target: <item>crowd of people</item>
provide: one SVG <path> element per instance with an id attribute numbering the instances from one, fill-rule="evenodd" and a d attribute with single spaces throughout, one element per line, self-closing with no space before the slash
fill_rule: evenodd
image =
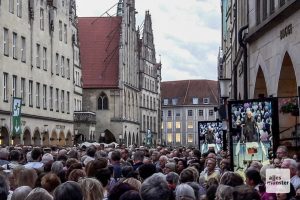
<path id="1" fill-rule="evenodd" d="M 133 146 L 129 148 L 122 146 L 113 147 L 95 146 L 84 147 L 48 148 L 32 147 L 1 147 L 0 152 L 0 200 L 105 200 L 207 200 L 232 200 L 254 200 L 259 199 L 272 200 L 300 199 L 300 181 L 299 156 L 289 158 L 287 147 L 282 146 L 278 147 L 275 158 L 267 165 L 263 165 L 258 161 L 253 161 L 243 174 L 230 171 L 229 155 L 225 151 L 214 152 L 213 148 L 206 152 L 201 152 L 197 149 L 184 147 L 172 148 L 159 146 L 155 148 L 137 147 Z M 267 193 L 265 185 L 266 179 L 266 170 L 272 168 L 285 168 L 290 169 L 291 181 L 289 193 Z"/>

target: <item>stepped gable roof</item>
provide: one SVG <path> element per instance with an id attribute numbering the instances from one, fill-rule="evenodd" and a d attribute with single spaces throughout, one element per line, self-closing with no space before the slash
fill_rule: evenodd
<path id="1" fill-rule="evenodd" d="M 218 104 L 218 82 L 213 80 L 181 80 L 177 81 L 170 81 L 162 82 L 161 85 L 162 105 L 164 101 L 164 99 L 168 99 L 169 101 L 168 105 L 172 105 L 172 99 L 177 98 L 178 100 L 177 105 L 193 105 L 193 98 L 198 98 L 199 105 L 203 104 L 203 98 L 209 98 L 209 104 L 215 105 Z"/>
<path id="2" fill-rule="evenodd" d="M 82 70 L 83 88 L 117 88 L 119 79 L 119 49 L 121 28 L 121 24 L 122 18 L 117 16 L 115 17 L 78 17 L 78 31 L 80 47 L 80 55 Z"/>

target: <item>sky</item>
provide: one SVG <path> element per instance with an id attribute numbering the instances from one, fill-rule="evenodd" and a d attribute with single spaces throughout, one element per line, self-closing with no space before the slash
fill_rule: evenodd
<path id="1" fill-rule="evenodd" d="M 145 11 L 149 9 L 152 19 L 152 25 L 154 36 L 154 41 L 156 52 L 156 59 L 162 63 L 162 81 L 168 81 L 194 79 L 204 79 L 217 80 L 217 60 L 219 48 L 221 44 L 221 19 L 220 0 L 135 0 L 137 13 L 136 18 L 136 22 L 137 26 L 142 24 L 145 16 Z M 77 14 L 79 17 L 96 16 L 102 16 L 108 10 L 118 2 L 118 0 L 77 0 Z M 116 6 L 107 12 L 112 15 L 116 13 Z"/>

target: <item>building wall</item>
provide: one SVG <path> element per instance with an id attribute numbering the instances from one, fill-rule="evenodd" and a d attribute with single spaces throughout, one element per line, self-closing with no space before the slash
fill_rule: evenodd
<path id="1" fill-rule="evenodd" d="M 74 3 L 73 1 L 65 2 L 63 6 L 61 1 L 57 1 L 54 7 L 47 5 L 47 1 L 36 1 L 22 1 L 21 11 L 22 15 L 19 18 L 17 8 L 18 6 L 15 0 L 13 11 L 9 10 L 9 1 L 3 1 L 0 6 L 0 25 L 1 29 L 0 34 L 1 47 L 0 52 L 0 69 L 1 85 L 0 100 L 1 98 L 0 112 L 1 118 L 4 118 L 5 124 L 9 124 L 9 115 L 12 99 L 12 76 L 17 76 L 16 97 L 21 97 L 21 78 L 25 78 L 25 97 L 23 100 L 22 112 L 23 130 L 26 124 L 30 126 L 31 131 L 46 124 L 50 128 L 59 124 L 65 127 L 64 134 L 67 135 L 67 130 L 73 132 L 73 128 L 74 92 L 74 82 L 73 72 L 74 68 L 73 55 L 74 57 L 72 35 L 76 35 L 75 21 L 72 21 L 71 15 L 74 15 L 74 8 L 73 13 L 69 13 L 70 3 Z M 4 29 L 8 29 L 8 38 L 9 54 L 4 53 L 5 30 Z M 4 101 L 4 73 L 8 73 L 7 90 L 7 99 Z M 29 105 L 29 80 L 33 82 L 32 99 L 32 105 Z M 16 45 L 16 57 L 13 56 L 13 33 L 17 34 Z M 50 108 L 51 95 L 49 87 L 53 87 L 53 109 Z M 56 93 L 57 88 L 59 92 L 58 101 L 59 105 L 57 110 L 55 105 Z M 37 103 L 37 83 L 40 84 L 39 106 Z M 46 101 L 44 107 L 43 88 L 44 84 L 46 87 Z M 59 57 L 58 70 L 56 70 L 56 53 Z M 25 37 L 25 48 L 22 47 L 22 41 L 21 37 Z M 21 49 L 24 49 L 26 56 L 22 59 Z M 78 91 L 76 98 L 81 101 L 81 95 Z M 81 73 L 79 66 L 79 61 L 77 61 L 77 70 Z M 67 104 L 67 92 L 69 95 L 69 107 Z M 61 22 L 61 34 L 62 38 L 60 40 L 60 20 Z M 64 93 L 64 99 L 62 99 L 62 90 Z M 44 119 L 41 124 L 39 118 Z M 53 21 L 53 27 L 49 22 Z M 64 60 L 62 66 L 62 55 Z M 37 45 L 39 45 L 39 54 Z M 79 90 L 81 86 L 77 85 Z"/>

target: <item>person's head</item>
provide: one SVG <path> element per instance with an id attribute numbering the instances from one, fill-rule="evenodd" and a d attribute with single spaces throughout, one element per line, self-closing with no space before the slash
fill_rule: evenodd
<path id="1" fill-rule="evenodd" d="M 277 200 L 289 200 L 293 198 L 294 196 L 295 198 L 296 193 L 293 185 L 291 183 L 290 185 L 290 192 L 288 193 L 276 193 Z"/>
<path id="2" fill-rule="evenodd" d="M 296 192 L 295 190 L 296 194 L 297 199 L 300 199 L 300 185 L 297 189 L 296 187 Z"/>
<path id="3" fill-rule="evenodd" d="M 43 176 L 41 180 L 41 184 L 42 188 L 46 189 L 49 193 L 52 193 L 58 185 L 62 184 L 61 183 L 60 179 L 56 174 L 52 173 L 49 173 L 44 176 Z"/>
<path id="4" fill-rule="evenodd" d="M 159 157 L 160 155 L 158 151 L 153 151 L 151 156 L 153 163 L 157 162 L 159 159 Z"/>
<path id="5" fill-rule="evenodd" d="M 183 183 L 197 181 L 195 180 L 194 179 L 194 173 L 191 169 L 191 167 L 184 169 L 180 174 L 180 183 Z"/>
<path id="6" fill-rule="evenodd" d="M 26 200 L 42 200 L 40 199 L 47 200 L 53 200 L 53 198 L 45 189 L 41 188 L 37 187 L 39 188 L 35 188 L 32 190 L 30 192 L 25 199 Z"/>
<path id="7" fill-rule="evenodd" d="M 105 187 L 107 186 L 110 179 L 112 175 L 112 173 L 110 169 L 106 168 L 98 170 L 97 170 L 95 174 L 96 179 L 101 182 L 102 186 Z"/>
<path id="8" fill-rule="evenodd" d="M 163 169 L 164 168 L 166 163 L 167 163 L 168 159 L 168 157 L 164 155 L 163 155 L 159 157 L 159 163 L 161 168 Z"/>
<path id="9" fill-rule="evenodd" d="M 277 168 L 281 168 L 281 160 L 278 158 L 274 158 L 273 163 L 274 167 Z"/>
<path id="10" fill-rule="evenodd" d="M 261 199 L 259 193 L 253 188 L 247 185 L 240 185 L 235 187 L 233 193 L 233 199 L 240 200 L 259 200 Z"/>
<path id="11" fill-rule="evenodd" d="M 216 160 L 216 154 L 212 152 L 210 153 L 208 153 L 207 158 L 208 159 L 212 159 Z"/>
<path id="12" fill-rule="evenodd" d="M 179 183 L 179 176 L 178 174 L 174 172 L 171 172 L 167 174 L 166 177 L 166 181 L 167 181 L 169 185 L 177 186 Z"/>
<path id="13" fill-rule="evenodd" d="M 216 194 L 216 193 L 218 186 L 216 185 L 212 185 L 208 187 L 207 191 L 207 195 L 205 196 L 207 196 L 207 200 L 215 200 Z"/>
<path id="14" fill-rule="evenodd" d="M 262 167 L 263 166 L 261 162 L 257 161 L 252 161 L 250 165 L 250 167 L 258 171 L 259 173 Z"/>
<path id="15" fill-rule="evenodd" d="M 201 157 L 201 152 L 197 149 L 195 149 L 191 152 L 193 152 L 193 156 L 197 158 L 198 159 L 202 158 Z"/>
<path id="16" fill-rule="evenodd" d="M 18 187 L 23 186 L 30 186 L 28 187 L 34 188 L 36 180 L 37 180 L 38 176 L 36 170 L 32 169 L 28 169 L 24 168 L 25 169 L 21 169 L 18 173 L 17 179 L 17 183 L 16 181 Z"/>
<path id="17" fill-rule="evenodd" d="M 216 164 L 216 160 L 212 158 L 208 158 L 206 162 L 206 166 L 208 171 L 211 172 L 215 170 Z"/>
<path id="18" fill-rule="evenodd" d="M 9 187 L 8 182 L 4 176 L 0 175 L 0 199 L 6 200 L 9 193 Z"/>
<path id="19" fill-rule="evenodd" d="M 115 185 L 113 187 L 110 191 L 108 197 L 109 200 L 119 200 L 120 196 L 126 192 L 132 190 L 134 190 L 134 188 L 130 185 L 128 183 L 124 183 L 120 182 L 122 183 L 118 183 Z"/>
<path id="20" fill-rule="evenodd" d="M 176 200 L 196 200 L 196 199 L 193 188 L 187 184 L 181 184 L 176 187 L 175 197 L 176 195 Z"/>
<path id="21" fill-rule="evenodd" d="M 0 160 L 8 160 L 9 158 L 9 151 L 5 148 L 0 148 Z"/>
<path id="22" fill-rule="evenodd" d="M 286 146 L 279 146 L 277 149 L 276 153 L 276 157 L 280 159 L 286 158 L 288 155 L 288 150 Z"/>
<path id="23" fill-rule="evenodd" d="M 261 168 L 260 173 L 261 179 L 265 184 L 266 180 L 266 170 L 268 169 L 272 169 L 275 167 L 272 165 L 265 165 Z"/>
<path id="24" fill-rule="evenodd" d="M 42 150 L 39 148 L 34 148 L 31 152 L 31 158 L 35 161 L 40 161 L 42 156 Z"/>
<path id="25" fill-rule="evenodd" d="M 144 152 L 139 150 L 140 151 L 136 151 L 133 156 L 134 163 L 136 163 L 143 162 L 144 158 Z"/>
<path id="26" fill-rule="evenodd" d="M 119 162 L 121 158 L 121 155 L 119 151 L 113 151 L 111 155 L 111 159 L 112 163 L 117 162 Z"/>
<path id="27" fill-rule="evenodd" d="M 54 160 L 53 156 L 49 153 L 47 153 L 43 155 L 41 161 L 45 166 L 47 164 L 50 163 L 52 164 Z"/>
<path id="28" fill-rule="evenodd" d="M 120 196 L 119 200 L 141 200 L 141 198 L 138 191 L 132 190 L 130 190 L 126 192 Z"/>
<path id="29" fill-rule="evenodd" d="M 176 163 L 172 162 L 170 162 L 166 164 L 164 170 L 163 169 L 164 174 L 167 174 L 171 172 L 175 172 L 176 170 Z"/>
<path id="30" fill-rule="evenodd" d="M 89 162 L 87 166 L 86 167 L 86 173 L 88 177 L 94 177 L 97 170 L 101 169 L 106 168 L 108 163 L 107 161 L 108 160 L 104 158 L 100 158 Z"/>
<path id="31" fill-rule="evenodd" d="M 290 174 L 291 178 L 297 174 L 297 162 L 295 160 L 291 159 L 285 159 L 282 161 L 281 168 L 286 169 L 290 169 Z"/>
<path id="32" fill-rule="evenodd" d="M 244 180 L 243 179 L 239 174 L 229 171 L 227 172 L 225 172 L 222 176 L 220 180 L 220 184 L 227 185 L 232 187 L 239 186 L 244 184 Z"/>
<path id="33" fill-rule="evenodd" d="M 171 192 L 168 186 L 168 184 L 162 174 L 153 174 L 152 176 L 146 179 L 143 183 L 141 187 L 140 194 L 142 199 L 145 200 L 152 200 L 156 199 L 163 200 L 169 200 L 170 196 L 171 196 Z"/>
<path id="34" fill-rule="evenodd" d="M 96 148 L 93 146 L 91 146 L 87 148 L 86 153 L 87 156 L 94 158 L 96 152 Z"/>
<path id="35" fill-rule="evenodd" d="M 73 181 L 68 181 L 60 185 L 55 189 L 54 194 L 54 200 L 83 200 L 83 194 L 81 188 L 79 184 Z"/>
<path id="36" fill-rule="evenodd" d="M 139 191 L 141 187 L 141 182 L 138 180 L 134 178 L 128 178 L 124 180 L 123 183 L 127 183 L 137 191 Z"/>
<path id="37" fill-rule="evenodd" d="M 155 173 L 156 173 L 156 168 L 154 164 L 144 164 L 142 165 L 138 168 L 138 169 L 140 176 L 143 180 L 144 180 L 151 176 Z"/>
<path id="38" fill-rule="evenodd" d="M 220 163 L 220 167 L 222 171 L 229 171 L 230 169 L 230 161 L 227 159 L 222 159 L 222 161 Z"/>
<path id="39" fill-rule="evenodd" d="M 92 178 L 84 178 L 79 180 L 79 183 L 83 193 L 84 200 L 92 200 L 103 199 L 104 197 L 104 190 L 101 183 L 96 179 Z"/>
<path id="40" fill-rule="evenodd" d="M 183 169 L 187 168 L 187 164 L 186 160 L 182 159 L 179 159 L 177 163 L 177 170 L 179 174 Z"/>
<path id="41" fill-rule="evenodd" d="M 12 150 L 9 154 L 10 161 L 14 161 L 19 162 L 19 161 L 21 157 L 21 153 L 17 150 Z"/>
<path id="42" fill-rule="evenodd" d="M 51 172 L 57 174 L 57 175 L 60 174 L 63 169 L 63 167 L 64 167 L 62 162 L 60 161 L 56 161 L 52 164 L 51 171 Z"/>
<path id="43" fill-rule="evenodd" d="M 216 200 L 232 200 L 233 198 L 233 187 L 225 185 L 219 185 L 217 189 L 216 196 Z"/>
<path id="44" fill-rule="evenodd" d="M 28 186 L 22 186 L 17 188 L 13 191 L 12 197 L 11 195 L 11 200 L 24 200 L 25 196 L 26 198 L 31 191 L 33 189 Z"/>
<path id="45" fill-rule="evenodd" d="M 66 162 L 66 168 L 69 169 L 71 165 L 79 163 L 79 161 L 77 159 L 73 158 L 68 158 Z"/>
<path id="46" fill-rule="evenodd" d="M 259 172 L 258 171 L 254 169 L 249 169 L 251 170 L 247 170 L 245 176 L 246 174 L 246 184 L 249 186 L 254 188 L 257 185 L 261 183 L 262 183 L 261 177 Z"/>
<path id="47" fill-rule="evenodd" d="M 129 151 L 125 148 L 121 150 L 121 158 L 125 161 L 128 159 L 129 155 Z"/>
<path id="48" fill-rule="evenodd" d="M 72 170 L 68 177 L 69 182 L 70 181 L 72 181 L 79 182 L 77 181 L 81 178 L 85 178 L 86 176 L 86 174 L 84 170 L 80 169 L 76 169 Z"/>
<path id="49" fill-rule="evenodd" d="M 71 158 L 78 159 L 78 153 L 75 149 L 71 149 L 67 154 L 68 158 Z"/>

